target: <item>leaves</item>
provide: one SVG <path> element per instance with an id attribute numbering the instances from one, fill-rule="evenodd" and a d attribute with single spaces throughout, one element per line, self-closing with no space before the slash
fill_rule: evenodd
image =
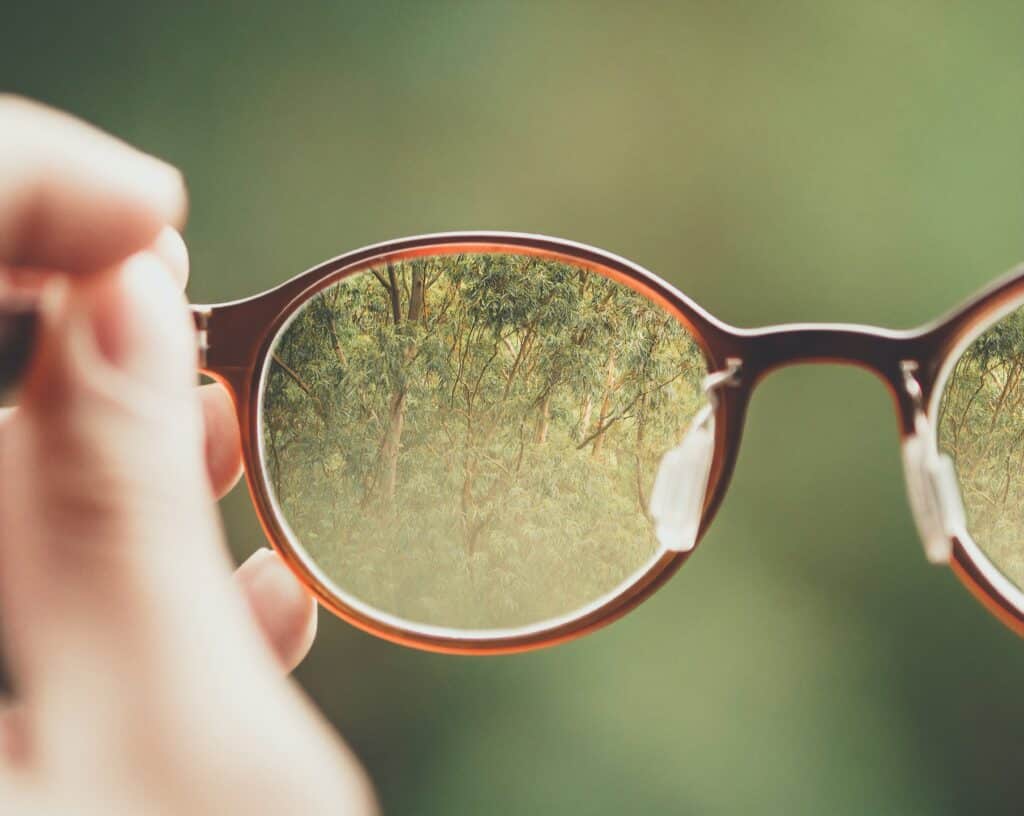
<path id="1" fill-rule="evenodd" d="M 467 254 L 430 257 L 392 263 L 356 274 L 317 295 L 302 308 L 276 345 L 262 405 L 268 471 L 286 520 L 321 568 L 344 590 L 385 611 L 422 622 L 467 628 L 507 627 L 533 623 L 571 611 L 610 592 L 654 556 L 657 546 L 646 515 L 646 494 L 663 451 L 676 444 L 701 401 L 700 382 L 706 371 L 702 354 L 681 325 L 652 302 L 612 280 L 568 264 L 517 254 Z"/>
<path id="2" fill-rule="evenodd" d="M 1017 310 L 987 330 L 975 340 L 958 361 L 948 381 L 939 409 L 939 445 L 954 458 L 971 535 L 1001 570 L 1019 585 L 1024 586 L 1024 404 L 1024 310 Z"/>

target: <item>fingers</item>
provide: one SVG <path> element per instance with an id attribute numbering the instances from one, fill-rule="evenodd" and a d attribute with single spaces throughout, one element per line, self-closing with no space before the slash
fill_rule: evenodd
<path id="1" fill-rule="evenodd" d="M 243 463 L 240 431 L 233 402 L 226 389 L 218 383 L 211 383 L 198 388 L 204 421 L 205 433 L 205 454 L 207 471 L 214 495 L 218 499 L 224 496 L 235 486 L 243 472 Z"/>
<path id="2" fill-rule="evenodd" d="M 244 592 L 253 616 L 271 649 L 287 672 L 293 670 L 307 654 L 314 640 L 317 620 L 315 602 L 277 554 L 271 550 L 264 548 L 255 553 L 235 572 L 235 579 Z"/>
<path id="3" fill-rule="evenodd" d="M 239 595 L 226 590 L 230 568 L 216 516 L 210 477 L 222 490 L 237 474 L 238 444 L 228 401 L 218 389 L 205 389 L 199 399 L 194 384 L 195 339 L 190 315 L 165 265 L 155 253 L 143 253 L 107 273 L 70 285 L 63 295 L 51 291 L 44 300 L 41 345 L 23 389 L 21 404 L 0 437 L 0 619 L 14 682 L 22 700 L 45 699 L 50 704 L 37 706 L 55 725 L 55 734 L 76 718 L 81 728 L 110 729 L 125 702 L 119 689 L 172 684 L 179 698 L 190 687 L 196 697 L 209 693 L 210 676 L 195 671 L 195 665 L 253 666 L 268 659 Z M 209 436 L 230 441 L 222 448 L 207 444 L 203 418 L 214 428 Z"/>
<path id="4" fill-rule="evenodd" d="M 204 420 L 206 465 L 209 479 L 215 498 L 219 499 L 226 495 L 237 483 L 243 472 L 243 463 L 240 432 L 233 403 L 226 389 L 218 383 L 210 383 L 197 388 Z M 0 434 L 12 418 L 16 408 L 0 408 Z"/>
<path id="5" fill-rule="evenodd" d="M 88 271 L 104 268 L 149 245 L 165 225 L 182 223 L 187 201 L 181 176 L 175 169 L 72 117 L 33 102 L 3 94 L 0 98 L 0 225 L 0 266 L 53 268 L 65 271 Z"/>
<path id="6" fill-rule="evenodd" d="M 235 581 L 243 591 L 255 621 L 284 672 L 291 672 L 310 651 L 316 632 L 316 604 L 276 554 L 265 548 L 254 553 L 235 573 Z M 30 734 L 28 721 L 23 707 L 3 702 L 0 706 L 0 768 L 18 768 L 28 761 L 30 753 Z"/>
<path id="7" fill-rule="evenodd" d="M 216 382 L 199 387 L 199 394 L 206 431 L 206 442 L 207 468 L 215 496 L 219 499 L 232 489 L 242 474 L 242 455 L 240 438 L 234 407 L 226 390 Z M 187 283 L 189 272 L 189 260 L 186 247 L 179 233 L 171 227 L 163 227 L 149 247 L 150 251 L 163 262 L 176 286 L 183 289 Z M 14 412 L 14 408 L 0 408 L 0 432 Z"/>
<path id="8" fill-rule="evenodd" d="M 187 248 L 181 236 L 175 228 L 168 226 L 164 226 L 157 235 L 150 248 L 166 266 L 179 289 L 184 290 L 188 281 L 190 264 Z"/>
<path id="9" fill-rule="evenodd" d="M 233 578 L 247 600 L 250 611 L 268 646 L 285 672 L 291 672 L 310 651 L 316 632 L 316 604 L 276 553 L 263 547 L 256 552 L 237 569 Z M 12 703 L 0 703 L 0 766 L 18 766 L 28 758 L 29 734 L 24 709 Z"/>

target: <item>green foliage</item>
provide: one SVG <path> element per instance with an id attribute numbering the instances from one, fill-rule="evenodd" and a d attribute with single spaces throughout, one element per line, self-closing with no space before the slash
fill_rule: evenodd
<path id="1" fill-rule="evenodd" d="M 678 442 L 699 405 L 705 362 L 693 340 L 672 316 L 626 286 L 572 265 L 514 254 L 470 254 L 422 258 L 365 270 L 317 294 L 296 316 L 275 347 L 262 405 L 267 468 L 284 516 L 304 547 L 339 587 L 375 607 L 411 620 L 470 629 L 528 625 L 572 611 L 612 590 L 656 555 L 657 545 L 646 511 L 649 491 L 661 454 Z"/>
<path id="2" fill-rule="evenodd" d="M 956 364 L 942 398 L 939 414 L 939 447 L 954 457 L 971 536 L 1002 571 L 1020 586 L 1024 585 L 1024 447 L 1024 310 L 1020 308 L 986 331 L 973 342 Z"/>

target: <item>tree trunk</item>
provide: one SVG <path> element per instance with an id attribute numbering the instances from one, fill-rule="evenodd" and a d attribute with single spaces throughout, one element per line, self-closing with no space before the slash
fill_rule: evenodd
<path id="1" fill-rule="evenodd" d="M 647 399 L 646 395 L 641 398 L 637 412 L 636 427 L 635 476 L 637 499 L 640 510 L 645 516 L 649 515 L 648 506 L 649 502 L 644 483 L 644 477 L 645 453 L 644 448 L 645 436 Z"/>
<path id="2" fill-rule="evenodd" d="M 389 283 L 388 290 L 392 312 L 393 321 L 396 326 L 401 322 L 401 307 L 397 276 L 394 269 L 393 265 L 389 263 L 387 267 L 388 279 Z"/>
<path id="3" fill-rule="evenodd" d="M 424 315 L 426 280 L 425 270 L 420 267 L 414 267 L 412 271 L 412 282 L 408 308 L 408 321 L 415 322 L 421 320 Z"/>
<path id="4" fill-rule="evenodd" d="M 998 434 L 993 433 L 1009 395 L 1018 383 L 1021 367 L 1015 362 L 1007 374 L 1004 384 L 996 401 L 991 411 L 992 415 L 989 423 L 985 441 L 979 454 L 970 468 L 965 481 L 973 481 L 982 463 L 987 461 Z"/>
<path id="5" fill-rule="evenodd" d="M 611 402 L 612 388 L 614 384 L 615 362 L 615 356 L 613 352 L 609 357 L 607 365 L 604 387 L 604 393 L 601 404 L 597 425 L 598 430 L 603 428 L 607 419 Z M 592 452 L 592 457 L 597 457 L 600 453 L 606 433 L 601 433 L 594 441 Z"/>
<path id="6" fill-rule="evenodd" d="M 588 392 L 582 405 L 580 418 L 578 423 L 577 442 L 581 442 L 585 437 L 589 427 L 592 415 L 593 403 L 593 397 Z"/>
<path id="7" fill-rule="evenodd" d="M 538 419 L 535 437 L 536 444 L 544 444 L 547 439 L 550 423 L 550 401 L 551 397 L 549 392 L 544 398 L 540 407 L 540 413 Z"/>
<path id="8" fill-rule="evenodd" d="M 397 469 L 399 452 L 404 422 L 404 412 L 406 400 L 405 390 L 401 390 L 393 396 L 390 404 L 388 425 L 382 449 L 382 465 L 385 477 L 385 496 L 390 502 L 394 499 L 397 483 Z"/>
<path id="9" fill-rule="evenodd" d="M 387 426 L 381 448 L 381 465 L 384 477 L 384 497 L 390 502 L 394 500 L 397 486 L 398 461 L 404 425 L 406 400 L 406 390 L 404 385 L 397 388 L 391 397 Z M 425 273 L 423 269 L 414 268 L 407 312 L 407 321 L 418 321 L 423 317 L 425 298 Z M 401 304 L 399 290 L 399 281 L 393 264 L 387 264 L 388 290 L 394 323 L 398 325 L 402 320 Z M 404 362 L 408 362 L 415 349 L 411 345 L 404 350 Z"/>

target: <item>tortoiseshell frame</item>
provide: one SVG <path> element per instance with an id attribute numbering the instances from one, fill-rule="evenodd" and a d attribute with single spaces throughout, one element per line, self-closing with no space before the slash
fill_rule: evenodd
<path id="1" fill-rule="evenodd" d="M 274 339 L 296 310 L 314 293 L 354 273 L 385 262 L 426 255 L 508 251 L 555 259 L 586 267 L 626 285 L 665 308 L 689 330 L 706 355 L 709 372 L 725 369 L 727 359 L 742 361 L 737 382 L 719 391 L 715 419 L 715 451 L 698 539 L 703 536 L 722 503 L 737 458 L 747 406 L 755 386 L 773 370 L 799 363 L 832 363 L 859 366 L 873 373 L 888 387 L 895 404 L 900 435 L 904 442 L 915 433 L 915 402 L 905 385 L 904 362 L 917 364 L 913 375 L 921 387 L 921 404 L 932 428 L 929 446 L 936 447 L 935 428 L 942 387 L 960 353 L 982 331 L 1024 302 L 1024 265 L 1018 268 L 943 318 L 916 329 L 900 331 L 851 324 L 792 324 L 742 330 L 721 322 L 667 282 L 638 265 L 600 249 L 550 237 L 506 232 L 464 232 L 418 236 L 377 244 L 331 259 L 262 294 L 229 303 L 193 306 L 199 336 L 201 372 L 223 383 L 232 395 L 241 427 L 247 483 L 265 534 L 305 586 L 334 614 L 375 635 L 405 645 L 438 652 L 488 654 L 522 651 L 553 645 L 582 635 L 617 619 L 654 593 L 693 553 L 665 551 L 645 573 L 615 596 L 571 619 L 509 633 L 445 633 L 375 615 L 339 598 L 301 549 L 293 544 L 275 507 L 259 454 L 259 404 L 261 383 Z M 1018 634 L 1024 635 L 1024 593 L 1003 576 L 968 536 L 952 536 L 950 564 L 957 576 L 985 606 Z"/>

